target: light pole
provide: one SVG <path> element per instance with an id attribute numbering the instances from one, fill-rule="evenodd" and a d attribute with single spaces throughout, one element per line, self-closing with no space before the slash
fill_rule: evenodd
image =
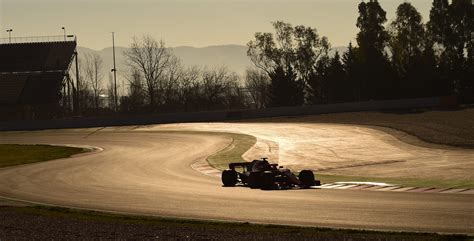
<path id="1" fill-rule="evenodd" d="M 64 36 L 64 41 L 66 41 L 66 31 L 65 27 L 62 27 L 63 32 Z"/>
<path id="2" fill-rule="evenodd" d="M 116 74 L 116 68 L 115 51 L 114 34 L 114 32 L 110 32 L 112 33 L 113 49 L 113 69 L 111 70 L 114 74 L 114 106 L 115 111 L 117 111 L 118 107 L 118 100 L 117 91 Z"/>
<path id="3" fill-rule="evenodd" d="M 74 96 L 73 101 L 73 111 L 75 115 L 78 115 L 80 112 L 79 107 L 80 109 L 80 105 L 79 84 L 79 77 L 80 79 L 79 72 L 79 66 L 78 61 L 79 55 L 78 57 L 77 47 L 74 53 L 75 55 L 75 59 L 76 77 L 76 84 L 75 89 L 73 84 L 73 95 Z"/>
<path id="4" fill-rule="evenodd" d="M 14 29 L 9 29 L 5 31 L 8 32 L 9 36 L 9 43 L 11 43 L 11 33 L 13 30 Z"/>

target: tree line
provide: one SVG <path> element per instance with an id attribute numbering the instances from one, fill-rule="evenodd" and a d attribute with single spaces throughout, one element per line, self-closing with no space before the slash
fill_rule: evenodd
<path id="1" fill-rule="evenodd" d="M 224 67 L 210 69 L 184 66 L 179 59 L 174 55 L 170 49 L 165 47 L 164 41 L 158 41 L 146 35 L 142 38 L 134 38 L 130 50 L 125 53 L 127 61 L 127 65 L 130 70 L 130 75 L 126 76 L 129 83 L 129 95 L 121 98 L 121 107 L 123 111 L 136 113 L 149 112 L 192 111 L 245 108 L 244 98 L 238 75 Z"/>
<path id="2" fill-rule="evenodd" d="M 108 114 L 112 112 L 118 112 L 132 114 L 140 114 L 188 111 L 203 111 L 229 109 L 241 109 L 249 107 L 247 95 L 238 74 L 223 66 L 214 68 L 201 68 L 194 66 L 184 66 L 179 58 L 174 55 L 171 49 L 166 47 L 164 41 L 158 41 L 149 36 L 132 39 L 131 47 L 125 52 L 127 71 L 121 72 L 120 77 L 126 80 L 126 93 L 115 97 L 113 77 L 109 74 L 109 83 L 104 87 L 103 80 L 103 61 L 97 53 L 79 55 L 78 66 L 79 77 L 77 80 L 76 69 L 73 67 L 66 83 L 72 87 L 80 113 L 74 114 L 87 115 Z M 65 93 L 62 104 L 70 110 L 75 109 L 70 106 L 71 93 Z M 116 97 L 120 105 L 114 106 Z"/>
<path id="3" fill-rule="evenodd" d="M 433 0 L 429 20 L 425 23 L 416 8 L 408 2 L 401 3 L 396 10 L 396 17 L 387 24 L 386 13 L 377 0 L 359 3 L 356 24 L 358 31 L 355 44 L 350 42 L 345 53 L 330 53 L 331 46 L 328 38 L 319 34 L 317 29 L 301 25 L 295 26 L 282 21 L 273 22 L 274 33 L 257 32 L 248 45 L 247 55 L 255 66 L 247 69 L 242 77 L 224 67 L 210 69 L 184 66 L 163 41 L 158 41 L 149 36 L 133 39 L 129 50 L 125 53 L 127 69 L 121 76 L 127 80 L 127 94 L 120 97 L 114 96 L 112 80 L 109 76 L 109 84 L 105 90 L 99 83 L 101 79 L 102 60 L 96 55 L 86 55 L 80 63 L 80 81 L 76 82 L 81 101 L 81 109 L 101 109 L 100 95 L 106 95 L 111 99 L 119 98 L 120 105 L 112 108 L 125 113 L 146 113 L 256 108 L 393 99 L 456 95 L 461 103 L 474 103 L 474 15 L 474 7 L 470 0 Z"/>
<path id="4" fill-rule="evenodd" d="M 474 8 L 470 0 L 433 0 L 429 21 L 424 24 L 421 15 L 414 6 L 407 2 L 400 4 L 397 9 L 395 19 L 387 24 L 386 13 L 377 0 L 371 0 L 367 2 L 361 2 L 358 6 L 359 15 L 356 22 L 359 31 L 356 37 L 357 45 L 349 43 L 347 52 L 341 54 L 337 52 L 331 57 L 329 53 L 330 47 L 328 39 L 319 35 L 316 29 L 300 25 L 293 27 L 291 24 L 279 21 L 273 23 L 274 33 L 256 33 L 254 39 L 248 43 L 248 55 L 256 68 L 247 71 L 247 83 L 251 85 L 260 102 L 259 106 L 268 107 L 375 100 L 456 95 L 463 103 L 474 103 L 473 43 Z"/>

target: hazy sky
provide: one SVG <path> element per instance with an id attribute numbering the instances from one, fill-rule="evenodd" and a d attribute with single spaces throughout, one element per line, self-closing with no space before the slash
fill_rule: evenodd
<path id="1" fill-rule="evenodd" d="M 116 31 L 116 44 L 120 46 L 129 46 L 132 36 L 140 36 L 144 34 L 148 34 L 158 39 L 163 39 L 168 46 L 180 46 L 184 45 L 197 47 L 213 45 L 232 44 L 246 44 L 253 36 L 256 31 L 265 32 L 273 30 L 270 22 L 277 20 L 283 20 L 296 25 L 301 24 L 317 28 L 319 33 L 328 37 L 333 46 L 345 46 L 355 37 L 358 0 L 137 0 L 133 1 L 119 0 L 0 0 L 0 37 L 8 37 L 6 29 L 14 29 L 12 36 L 62 35 L 61 27 L 65 26 L 68 34 L 77 34 L 79 45 L 98 50 L 111 45 L 111 32 Z M 378 0 L 387 12 L 389 20 L 393 19 L 396 8 L 404 0 Z M 426 22 L 432 0 L 412 0 L 411 2 L 422 14 Z"/>

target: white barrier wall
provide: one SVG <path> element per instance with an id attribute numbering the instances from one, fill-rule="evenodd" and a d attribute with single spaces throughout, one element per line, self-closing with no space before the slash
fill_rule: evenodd
<path id="1" fill-rule="evenodd" d="M 27 130 L 53 129 L 70 128 L 79 128 L 113 126 L 137 125 L 188 122 L 197 122 L 220 121 L 263 118 L 283 116 L 289 116 L 306 115 L 330 113 L 347 112 L 370 111 L 400 109 L 427 108 L 440 106 L 440 98 L 421 98 L 417 99 L 410 99 L 360 102 L 304 106 L 289 107 L 269 108 L 261 110 L 241 110 L 176 113 L 135 116 L 123 116 L 94 118 L 90 117 L 46 120 L 0 122 L 0 131 Z"/>

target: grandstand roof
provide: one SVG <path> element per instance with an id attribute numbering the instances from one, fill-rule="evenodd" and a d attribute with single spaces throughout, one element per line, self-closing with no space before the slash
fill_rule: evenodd
<path id="1" fill-rule="evenodd" d="M 0 44 L 0 73 L 9 72 L 23 72 L 46 71 L 57 71 L 66 70 L 68 67 L 71 59 L 76 47 L 76 41 L 51 41 L 49 42 L 32 42 L 16 43 Z"/>
<path id="2" fill-rule="evenodd" d="M 3 44 L 8 44 L 29 43 L 35 43 L 56 42 L 76 42 L 76 36 L 72 35 L 56 35 L 52 36 L 36 36 L 20 37 L 16 37 L 0 38 L 0 45 Z"/>

